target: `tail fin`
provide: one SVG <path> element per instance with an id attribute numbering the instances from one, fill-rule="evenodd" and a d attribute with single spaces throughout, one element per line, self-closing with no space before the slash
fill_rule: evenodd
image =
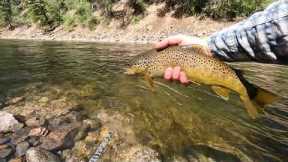
<path id="1" fill-rule="evenodd" d="M 274 102 L 278 99 L 278 96 L 272 93 L 260 88 L 257 88 L 257 92 L 255 97 L 251 100 L 249 96 L 246 97 L 242 96 L 241 97 L 241 98 L 248 113 L 251 118 L 253 119 L 257 118 L 258 114 L 258 110 L 260 110 L 260 112 L 263 112 L 263 107 L 268 104 L 270 104 Z"/>
<path id="2" fill-rule="evenodd" d="M 253 98 L 251 99 L 260 106 L 263 107 L 266 105 L 270 104 L 278 100 L 279 98 L 280 97 L 268 91 L 258 87 L 257 88 L 256 96 Z"/>
<path id="3" fill-rule="evenodd" d="M 252 84 L 246 80 L 243 76 L 242 71 L 235 69 L 233 69 L 236 73 L 238 77 L 246 88 L 247 90 L 247 92 L 251 100 L 261 107 L 263 108 L 264 106 L 272 103 L 278 100 L 276 99 L 279 99 L 279 96 L 268 91 L 253 84 Z"/>
<path id="4" fill-rule="evenodd" d="M 252 102 L 248 96 L 244 97 L 245 96 L 240 96 L 241 99 L 247 111 L 249 116 L 253 119 L 256 119 L 258 115 L 259 114 L 257 108 L 258 110 L 258 106 Z"/>

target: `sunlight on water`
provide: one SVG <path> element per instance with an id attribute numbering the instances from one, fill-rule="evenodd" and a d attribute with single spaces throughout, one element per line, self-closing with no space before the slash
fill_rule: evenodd
<path id="1" fill-rule="evenodd" d="M 281 100 L 265 109 L 262 117 L 254 121 L 249 118 L 238 97 L 234 94 L 227 103 L 218 97 L 206 86 L 191 85 L 187 87 L 174 83 L 170 83 L 161 79 L 157 79 L 155 93 L 151 92 L 142 77 L 127 76 L 123 75 L 123 69 L 127 64 L 131 57 L 148 48 L 148 46 L 134 45 L 99 44 L 85 43 L 41 42 L 12 41 L 0 41 L 0 102 L 9 96 L 16 96 L 30 91 L 31 85 L 36 85 L 38 93 L 49 93 L 54 97 L 58 97 L 53 89 L 57 88 L 61 93 L 81 104 L 90 112 L 92 118 L 97 110 L 102 109 L 119 112 L 128 116 L 138 141 L 161 152 L 164 160 L 171 160 L 176 154 L 186 157 L 196 154 L 203 154 L 218 161 L 288 161 L 288 101 L 288 67 L 277 65 L 269 65 L 249 63 L 233 64 L 232 66 L 243 71 L 246 78 L 251 82 L 261 87 L 280 95 Z"/>

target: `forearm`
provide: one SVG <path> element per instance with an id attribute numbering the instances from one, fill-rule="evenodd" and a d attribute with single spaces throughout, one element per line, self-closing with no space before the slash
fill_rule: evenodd
<path id="1" fill-rule="evenodd" d="M 255 60 L 261 62 L 279 62 L 280 58 L 288 58 L 288 1 L 279 1 L 271 5 L 265 10 L 261 12 L 256 13 L 247 19 L 235 25 L 216 33 L 215 33 L 208 38 L 208 45 L 212 52 L 215 56 L 228 61 L 240 61 Z"/>

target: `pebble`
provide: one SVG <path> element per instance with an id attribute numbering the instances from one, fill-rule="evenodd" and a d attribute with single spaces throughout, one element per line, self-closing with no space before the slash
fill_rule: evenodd
<path id="1" fill-rule="evenodd" d="M 100 136 L 99 132 L 89 132 L 85 139 L 85 141 L 91 143 L 95 143 L 98 139 L 99 141 L 99 136 Z"/>
<path id="2" fill-rule="evenodd" d="M 144 146 L 134 146 L 130 147 L 121 151 L 121 152 L 116 159 L 116 161 L 127 161 L 132 162 L 136 161 L 143 162 L 149 161 L 150 162 L 161 162 L 161 160 L 159 158 L 159 153 L 148 147 Z"/>
<path id="3" fill-rule="evenodd" d="M 28 138 L 30 130 L 30 128 L 26 127 L 27 128 L 23 128 L 21 129 L 16 131 L 12 136 L 11 142 L 16 145 L 19 143 L 23 142 L 24 141 Z"/>
<path id="4" fill-rule="evenodd" d="M 100 127 L 101 129 L 101 123 L 99 119 L 97 120 L 85 119 L 87 120 L 83 120 L 83 125 L 87 125 L 87 128 L 88 126 L 90 131 L 94 131 L 99 130 Z"/>
<path id="5" fill-rule="evenodd" d="M 25 155 L 26 151 L 28 150 L 30 146 L 28 142 L 23 142 L 19 143 L 16 147 L 16 156 L 20 156 L 18 157 Z"/>
<path id="6" fill-rule="evenodd" d="M 24 123 L 29 127 L 38 127 L 45 126 L 46 122 L 47 121 L 43 118 L 33 117 L 29 119 Z"/>
<path id="7" fill-rule="evenodd" d="M 3 148 L 0 148 L 0 159 L 3 159 L 7 157 L 12 154 L 13 150 L 12 148 L 6 145 L 4 146 L 0 146 Z"/>
<path id="8" fill-rule="evenodd" d="M 40 144 L 40 138 L 35 136 L 31 136 L 30 138 L 29 136 L 28 143 L 32 146 L 36 146 Z"/>
<path id="9" fill-rule="evenodd" d="M 11 138 L 9 137 L 0 137 L 0 146 L 1 144 L 5 144 L 9 142 L 10 142 Z"/>
<path id="10" fill-rule="evenodd" d="M 49 100 L 49 98 L 47 97 L 41 97 L 39 101 L 41 103 L 47 103 Z"/>
<path id="11" fill-rule="evenodd" d="M 16 104 L 24 100 L 26 98 L 23 96 L 19 96 L 21 97 L 15 97 L 10 100 L 5 104 L 9 105 Z"/>
<path id="12" fill-rule="evenodd" d="M 23 124 L 18 122 L 14 117 L 12 114 L 2 111 L 0 111 L 0 132 L 7 132 L 11 131 L 13 132 L 17 130 L 22 128 L 23 126 Z"/>
<path id="13" fill-rule="evenodd" d="M 21 157 L 18 157 L 10 160 L 8 161 L 10 162 L 23 162 L 24 160 L 23 161 Z"/>
<path id="14" fill-rule="evenodd" d="M 43 136 L 47 136 L 49 132 L 47 128 L 43 127 L 39 127 L 37 128 L 31 129 L 29 133 L 29 136 L 37 136 L 35 137 Z"/>
<path id="15" fill-rule="evenodd" d="M 85 159 L 90 158 L 90 155 L 91 157 L 93 153 L 95 148 L 92 148 L 96 146 L 96 145 L 87 144 L 86 142 L 80 141 L 78 142 L 77 142 L 73 148 L 73 151 L 74 155 L 78 156 L 76 157 L 87 158 Z"/>
<path id="16" fill-rule="evenodd" d="M 26 157 L 26 161 L 29 162 L 61 162 L 59 157 L 56 155 L 44 149 L 38 148 L 33 147 L 33 148 L 28 149 L 25 155 Z"/>

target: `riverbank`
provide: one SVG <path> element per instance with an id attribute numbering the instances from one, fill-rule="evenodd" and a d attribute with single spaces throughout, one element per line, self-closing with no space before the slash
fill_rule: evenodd
<path id="1" fill-rule="evenodd" d="M 60 26 L 50 32 L 45 32 L 36 26 L 23 26 L 17 27 L 13 30 L 4 29 L 0 30 L 0 39 L 10 39 L 45 40 L 70 41 L 89 42 L 108 42 L 113 43 L 117 42 L 126 43 L 152 43 L 158 41 L 171 35 L 179 34 L 179 33 L 192 35 L 197 36 L 208 36 L 213 33 L 231 25 L 236 23 L 238 21 L 219 21 L 213 20 L 209 18 L 197 17 L 193 17 L 175 18 L 170 15 L 172 14 L 166 14 L 166 16 L 162 17 L 157 16 L 157 6 L 147 8 L 149 9 L 148 13 L 145 17 L 140 20 L 134 22 L 125 27 L 126 28 L 121 27 L 121 20 L 112 20 L 108 22 L 106 21 L 101 22 L 94 30 L 89 30 L 88 28 L 84 28 L 80 26 L 72 28 L 74 29 L 67 30 L 64 26 Z"/>

